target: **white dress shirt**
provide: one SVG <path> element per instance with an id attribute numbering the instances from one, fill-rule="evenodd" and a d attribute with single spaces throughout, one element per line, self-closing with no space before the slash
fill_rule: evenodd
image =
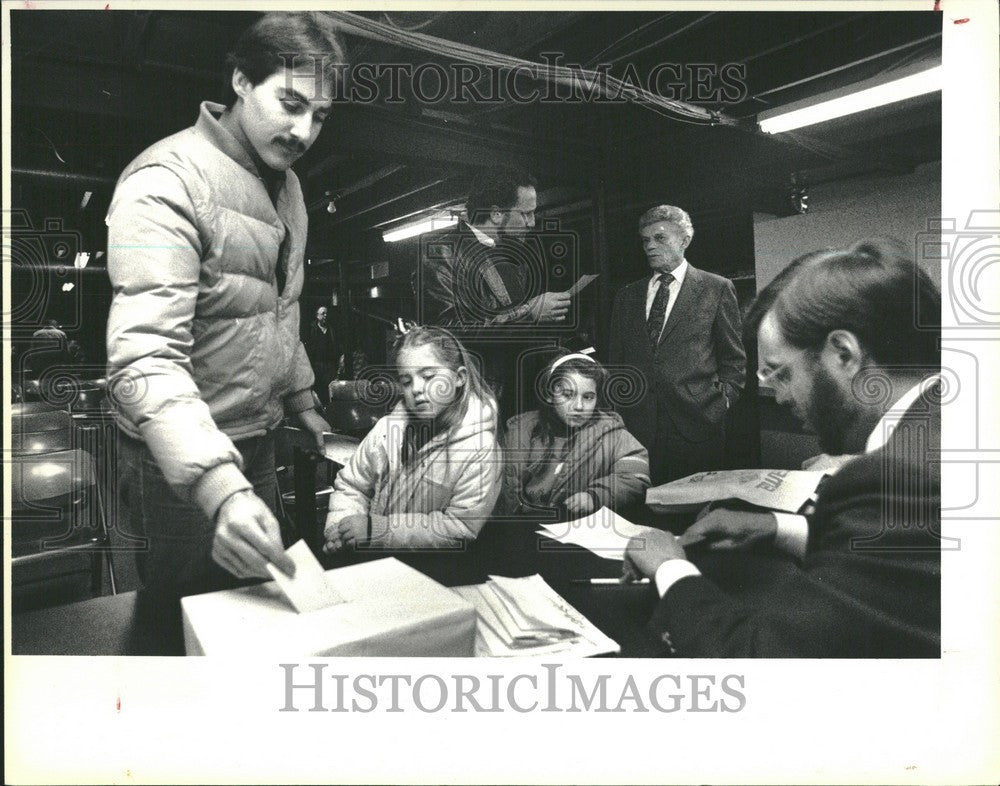
<path id="1" fill-rule="evenodd" d="M 917 399 L 922 391 L 939 381 L 940 375 L 935 374 L 925 379 L 905 392 L 882 416 L 866 441 L 865 452 L 872 453 L 885 445 L 902 416 Z M 776 522 L 775 547 L 800 559 L 804 559 L 808 538 L 808 524 L 805 516 L 778 512 L 773 512 Z M 687 560 L 675 559 L 664 562 L 657 569 L 654 580 L 660 596 L 664 596 L 675 582 L 687 576 L 700 575 L 700 570 Z M 830 470 L 827 474 L 834 474 L 835 470 Z"/>
<path id="2" fill-rule="evenodd" d="M 651 277 L 647 286 L 647 294 L 645 312 L 646 319 L 648 319 L 658 289 L 662 284 L 659 279 L 662 272 L 669 272 L 675 279 L 669 283 L 669 294 L 663 324 L 664 326 L 676 301 L 688 268 L 687 260 L 683 260 L 673 271 L 657 271 Z"/>

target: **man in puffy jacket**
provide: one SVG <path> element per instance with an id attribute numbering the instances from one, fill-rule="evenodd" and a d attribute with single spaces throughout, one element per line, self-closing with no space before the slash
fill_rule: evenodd
<path id="1" fill-rule="evenodd" d="M 331 108 L 330 92 L 345 54 L 338 34 L 322 13 L 273 13 L 262 17 L 242 35 L 228 61 L 233 68 L 229 106 L 203 101 L 196 124 L 153 145 L 132 161 L 121 175 L 109 211 L 108 267 L 114 293 L 108 324 L 109 391 L 116 406 L 120 437 L 118 461 L 125 522 L 149 543 L 137 561 L 148 596 L 175 601 L 180 596 L 235 584 L 235 579 L 268 578 L 268 562 L 291 575 L 295 568 L 284 553 L 277 519 L 273 433 L 286 415 L 292 417 L 322 444 L 323 418 L 314 410 L 313 373 L 299 337 L 299 296 L 302 289 L 307 213 L 298 178 L 290 167 L 314 143 Z"/>

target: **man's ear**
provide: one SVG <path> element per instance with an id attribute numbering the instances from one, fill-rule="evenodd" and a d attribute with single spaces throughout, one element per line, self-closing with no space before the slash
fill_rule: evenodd
<path id="1" fill-rule="evenodd" d="M 845 370 L 852 378 L 865 364 L 867 355 L 860 341 L 854 333 L 847 330 L 840 329 L 829 332 L 823 350 L 827 361 L 835 368 Z"/>
<path id="2" fill-rule="evenodd" d="M 232 76 L 232 87 L 236 95 L 240 99 L 245 99 L 249 92 L 253 89 L 253 85 L 248 77 L 238 68 L 234 68 Z"/>
<path id="3" fill-rule="evenodd" d="M 465 366 L 460 366 L 456 371 L 456 387 L 462 387 L 466 384 L 468 376 L 468 372 Z"/>

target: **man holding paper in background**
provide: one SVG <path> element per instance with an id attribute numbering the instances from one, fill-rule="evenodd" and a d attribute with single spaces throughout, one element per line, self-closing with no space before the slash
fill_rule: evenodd
<path id="1" fill-rule="evenodd" d="M 821 484 L 815 509 L 808 517 L 716 510 L 695 523 L 677 542 L 670 533 L 656 532 L 632 539 L 626 553 L 625 576 L 653 576 L 661 598 L 649 626 L 672 653 L 692 657 L 940 657 L 940 295 L 927 275 L 896 244 L 867 240 L 851 249 L 818 253 L 764 289 L 757 302 L 769 304 L 757 312 L 761 381 L 775 388 L 777 402 L 787 404 L 818 433 L 821 446 L 829 454 L 860 453 Z M 770 545 L 793 555 L 800 562 L 791 575 L 768 589 L 767 598 L 748 605 L 722 591 L 685 558 L 685 549 L 707 545 L 721 550 Z"/>
<path id="2" fill-rule="evenodd" d="M 419 268 L 412 281 L 422 323 L 449 328 L 473 354 L 481 358 L 484 376 L 500 403 L 502 420 L 512 414 L 516 402 L 517 356 L 526 341 L 537 347 L 538 341 L 522 330 L 533 325 L 557 325 L 566 321 L 573 293 L 537 291 L 546 284 L 546 272 L 531 264 L 544 261 L 533 258 L 523 240 L 534 227 L 537 203 L 536 182 L 532 175 L 515 167 L 484 170 L 472 182 L 466 205 L 467 218 L 454 231 L 422 241 Z"/>

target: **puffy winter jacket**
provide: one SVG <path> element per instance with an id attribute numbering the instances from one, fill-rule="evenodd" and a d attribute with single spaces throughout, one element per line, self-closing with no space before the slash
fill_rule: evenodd
<path id="1" fill-rule="evenodd" d="M 546 447 L 532 435 L 541 415 L 537 410 L 512 417 L 506 425 L 505 466 L 502 510 L 509 514 L 525 513 L 558 506 L 571 496 L 581 492 L 591 494 L 597 507 L 604 506 L 617 510 L 643 500 L 645 491 L 650 485 L 648 455 L 646 449 L 625 427 L 620 415 L 612 412 L 600 412 L 569 436 L 557 435 L 553 441 L 553 459 L 544 466 L 529 471 L 529 467 L 546 455 Z"/>
<path id="2" fill-rule="evenodd" d="M 311 408 L 313 374 L 299 338 L 299 297 L 302 287 L 307 215 L 298 179 L 290 169 L 274 203 L 246 150 L 215 118 L 225 107 L 204 101 L 196 124 L 151 146 L 128 165 L 120 177 L 108 214 L 108 268 L 114 292 L 107 329 L 109 381 L 121 429 L 146 443 L 172 487 L 184 498 L 193 499 L 211 518 L 228 495 L 251 486 L 241 473 L 241 458 L 232 441 L 262 434 L 278 425 L 284 416 Z M 287 279 L 279 295 L 276 270 L 281 263 Z"/>
<path id="3" fill-rule="evenodd" d="M 401 450 L 407 415 L 402 403 L 379 421 L 361 443 L 352 458 L 336 477 L 326 525 L 328 531 L 349 515 L 361 514 L 370 516 L 373 543 L 386 547 L 429 547 L 455 545 L 457 541 L 474 540 L 492 512 L 500 490 L 501 460 L 496 438 L 496 416 L 491 405 L 473 398 L 459 427 L 450 435 L 437 435 L 421 448 L 415 461 L 408 467 L 402 465 Z"/>

